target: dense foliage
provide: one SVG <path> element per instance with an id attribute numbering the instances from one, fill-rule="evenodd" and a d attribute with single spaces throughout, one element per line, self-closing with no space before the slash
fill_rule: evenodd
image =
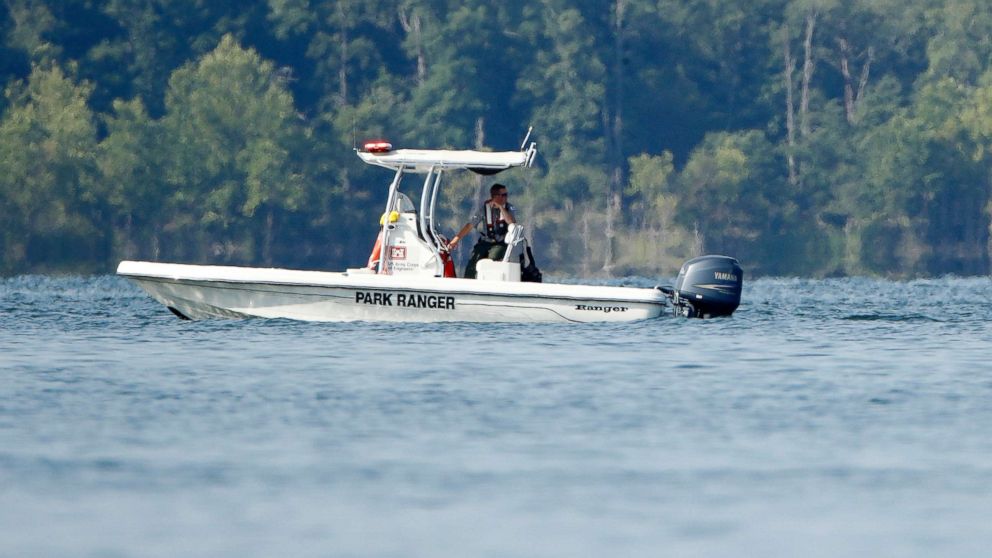
<path id="1" fill-rule="evenodd" d="M 989 272 L 992 163 L 992 11 L 985 0 L 506 0 L 5 0 L 0 6 L 0 76 L 6 88 L 0 103 L 0 273 L 110 270 L 122 258 L 334 269 L 363 262 L 372 244 L 389 174 L 363 165 L 351 151 L 357 140 L 385 136 L 396 146 L 516 149 L 530 125 L 541 150 L 536 169 L 501 175 L 530 229 L 542 266 L 562 274 L 671 274 L 682 260 L 702 252 L 736 255 L 751 275 L 885 275 L 984 274 Z M 464 175 L 449 184 L 444 226 L 456 231 L 492 179 Z"/>

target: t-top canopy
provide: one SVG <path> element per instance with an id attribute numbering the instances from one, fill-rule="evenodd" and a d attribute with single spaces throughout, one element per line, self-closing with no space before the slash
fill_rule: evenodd
<path id="1" fill-rule="evenodd" d="M 469 169 L 487 174 L 515 167 L 530 167 L 536 153 L 536 144 L 532 143 L 528 149 L 521 151 L 487 152 L 472 150 L 428 150 L 402 149 L 381 153 L 358 151 L 358 156 L 366 163 L 396 170 L 402 169 L 409 172 L 426 173 L 433 169 L 437 170 L 448 169 Z"/>

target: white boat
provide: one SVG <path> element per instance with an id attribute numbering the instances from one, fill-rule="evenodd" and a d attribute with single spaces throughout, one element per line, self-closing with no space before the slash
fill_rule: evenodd
<path id="1" fill-rule="evenodd" d="M 364 162 L 393 170 L 380 229 L 378 258 L 370 258 L 370 266 L 337 272 L 122 261 L 116 273 L 133 281 L 175 314 L 183 319 L 263 317 L 313 321 L 488 322 L 596 322 L 629 321 L 655 318 L 664 314 L 707 317 L 732 314 L 739 304 L 743 274 L 737 260 L 724 256 L 702 256 L 683 265 L 675 287 L 642 288 L 531 282 L 521 272 L 529 251 L 522 227 L 512 226 L 507 236 L 508 249 L 502 261 L 480 260 L 477 280 L 453 277 L 443 236 L 435 229 L 435 209 L 445 173 L 466 170 L 490 174 L 516 167 L 531 167 L 536 153 L 536 145 L 525 141 L 520 151 L 503 152 L 393 149 L 386 142 L 370 142 L 357 154 Z M 424 176 L 417 208 L 400 188 L 404 178 L 411 174 Z"/>

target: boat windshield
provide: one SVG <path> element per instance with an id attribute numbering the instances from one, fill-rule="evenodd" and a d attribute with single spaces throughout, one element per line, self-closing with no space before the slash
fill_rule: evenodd
<path id="1" fill-rule="evenodd" d="M 416 207 L 408 196 L 401 192 L 397 192 L 397 200 L 393 209 L 401 213 L 416 213 Z"/>

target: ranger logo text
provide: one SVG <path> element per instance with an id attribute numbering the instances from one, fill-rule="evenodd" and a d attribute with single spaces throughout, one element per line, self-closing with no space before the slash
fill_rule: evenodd
<path id="1" fill-rule="evenodd" d="M 615 306 L 596 306 L 584 305 L 580 304 L 576 306 L 576 310 L 585 311 L 596 311 L 605 313 L 618 312 L 625 312 L 629 309 L 627 307 Z"/>
<path id="2" fill-rule="evenodd" d="M 355 298 L 355 303 L 381 306 L 436 309 L 451 310 L 455 309 L 455 299 L 451 296 L 447 296 L 411 293 L 389 293 L 356 291 Z"/>

